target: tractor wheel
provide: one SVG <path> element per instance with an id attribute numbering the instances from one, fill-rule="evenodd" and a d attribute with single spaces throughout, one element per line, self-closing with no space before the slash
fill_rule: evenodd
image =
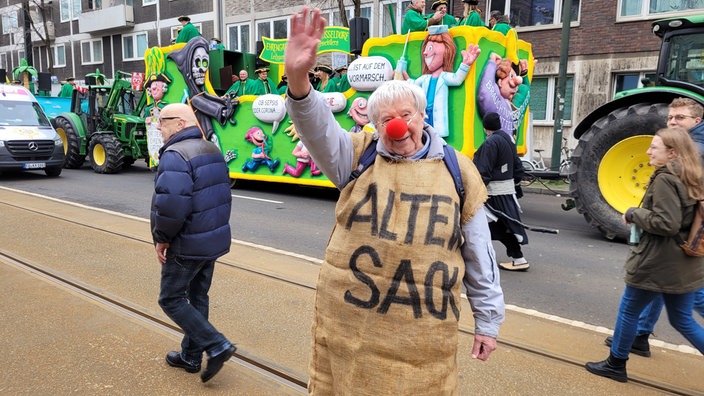
<path id="1" fill-rule="evenodd" d="M 76 169 L 81 167 L 85 160 L 85 155 L 81 155 L 80 151 L 80 136 L 70 121 L 63 117 L 59 116 L 51 120 L 57 133 L 62 138 L 65 157 L 64 167 L 70 169 Z"/>
<path id="2" fill-rule="evenodd" d="M 61 174 L 62 170 L 62 167 L 50 167 L 52 168 L 47 168 L 44 170 L 46 175 L 50 177 L 57 177 Z"/>
<path id="3" fill-rule="evenodd" d="M 108 134 L 95 134 L 91 140 L 89 147 L 89 156 L 91 167 L 96 173 L 109 174 L 117 173 L 122 169 L 124 161 L 124 157 L 120 143 L 114 135 Z"/>
<path id="4" fill-rule="evenodd" d="M 132 157 L 124 157 L 122 168 L 122 170 L 126 170 L 130 168 L 135 162 L 135 159 Z"/>
<path id="5" fill-rule="evenodd" d="M 625 108 L 619 108 L 598 120 L 582 135 L 571 157 L 571 166 L 568 172 L 570 184 L 570 195 L 574 198 L 577 209 L 591 225 L 595 227 L 608 239 L 628 239 L 629 229 L 623 224 L 621 216 L 630 207 L 638 206 L 646 189 L 654 168 L 649 165 L 649 158 L 646 154 L 654 133 L 665 125 L 665 119 L 668 111 L 666 104 L 656 103 L 654 104 L 638 104 Z"/>

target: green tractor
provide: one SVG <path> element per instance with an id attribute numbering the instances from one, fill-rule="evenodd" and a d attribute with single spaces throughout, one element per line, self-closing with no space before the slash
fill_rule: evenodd
<path id="1" fill-rule="evenodd" d="M 612 101 L 598 108 L 578 124 L 573 135 L 579 141 L 571 157 L 572 166 L 569 171 L 571 201 L 563 208 L 574 207 L 608 239 L 628 239 L 629 231 L 622 221 L 621 216 L 629 207 L 638 206 L 654 169 L 650 164 L 646 151 L 655 132 L 666 125 L 669 103 L 676 97 L 689 97 L 704 105 L 704 15 L 670 18 L 653 22 L 653 31 L 662 41 L 657 70 L 657 80 L 654 85 L 622 92 Z"/>
<path id="2" fill-rule="evenodd" d="M 132 89 L 131 74 L 118 71 L 112 86 L 98 85 L 88 85 L 85 90 L 74 90 L 71 105 L 71 111 L 62 113 L 52 119 L 53 126 L 64 141 L 66 158 L 64 168 L 81 168 L 87 157 L 94 172 L 109 174 L 116 173 L 131 166 L 138 159 L 149 160 L 145 122 L 142 114 L 146 101 L 143 91 Z"/>

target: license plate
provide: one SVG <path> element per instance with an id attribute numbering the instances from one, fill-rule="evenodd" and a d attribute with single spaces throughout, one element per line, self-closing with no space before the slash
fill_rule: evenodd
<path id="1" fill-rule="evenodd" d="M 23 169 L 42 169 L 46 167 L 46 164 L 44 163 L 25 163 L 23 167 L 25 168 Z"/>

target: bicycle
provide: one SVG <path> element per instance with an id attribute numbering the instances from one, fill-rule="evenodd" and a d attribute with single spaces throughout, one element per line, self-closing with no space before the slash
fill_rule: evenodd
<path id="1" fill-rule="evenodd" d="M 538 156 L 538 160 L 531 158 L 528 160 L 522 158 L 521 162 L 526 173 L 522 184 L 526 186 L 531 184 L 535 181 L 542 178 L 549 179 L 559 179 L 566 183 L 569 183 L 568 175 L 571 167 L 571 159 L 572 149 L 569 148 L 567 144 L 567 138 L 562 138 L 563 143 L 561 150 L 561 158 L 557 173 L 556 171 L 555 173 L 550 167 L 546 165 L 544 157 L 542 155 L 543 149 L 534 149 Z"/>

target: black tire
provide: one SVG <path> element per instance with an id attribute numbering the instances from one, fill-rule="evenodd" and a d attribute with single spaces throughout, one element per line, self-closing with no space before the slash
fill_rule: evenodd
<path id="1" fill-rule="evenodd" d="M 69 120 L 61 116 L 59 116 L 51 120 L 56 131 L 60 136 L 62 138 L 65 156 L 64 167 L 70 169 L 76 169 L 81 167 L 85 161 L 85 155 L 80 155 L 80 145 L 81 139 L 73 124 Z"/>
<path id="2" fill-rule="evenodd" d="M 535 171 L 535 168 L 532 162 L 525 160 L 521 160 L 522 165 L 525 173 L 520 183 L 521 186 L 528 186 L 535 182 L 537 178 L 530 173 L 531 172 Z"/>
<path id="3" fill-rule="evenodd" d="M 53 167 L 49 168 L 45 168 L 45 174 L 50 177 L 57 177 L 61 174 L 62 170 L 62 167 Z"/>
<path id="4" fill-rule="evenodd" d="M 122 168 L 122 170 L 126 170 L 130 168 L 135 162 L 135 158 L 131 157 L 124 157 Z"/>
<path id="5" fill-rule="evenodd" d="M 571 165 L 567 171 L 570 184 L 570 195 L 574 199 L 578 212 L 583 214 L 588 223 L 596 228 L 608 239 L 618 239 L 627 240 L 630 231 L 622 222 L 622 212 L 631 206 L 637 206 L 645 190 L 649 177 L 653 170 L 647 163 L 646 147 L 641 147 L 644 141 L 650 142 L 649 135 L 653 135 L 657 130 L 665 126 L 665 121 L 668 111 L 667 104 L 657 103 L 653 104 L 636 104 L 626 108 L 619 108 L 598 120 L 582 135 L 571 157 Z M 626 190 L 632 194 L 614 194 L 614 191 Z M 627 151 L 631 146 L 638 146 L 638 150 Z M 601 166 L 607 154 L 611 157 Z M 615 157 L 619 161 L 611 161 Z M 614 206 L 621 207 L 618 211 Z"/>
<path id="6" fill-rule="evenodd" d="M 119 172 L 123 168 L 124 160 L 123 150 L 120 143 L 114 135 L 108 134 L 95 134 L 92 138 L 89 147 L 89 158 L 92 169 L 97 173 L 106 174 L 111 174 Z"/>

